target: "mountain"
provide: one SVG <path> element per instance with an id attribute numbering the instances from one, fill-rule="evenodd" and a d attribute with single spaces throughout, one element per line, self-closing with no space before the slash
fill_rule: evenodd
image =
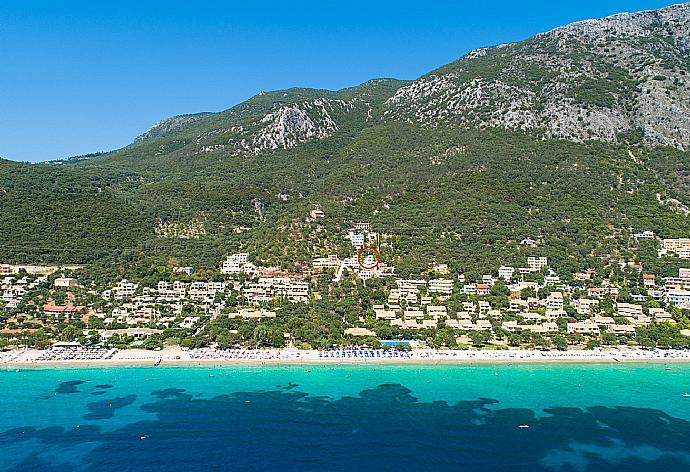
<path id="1" fill-rule="evenodd" d="M 448 263 L 454 271 L 480 275 L 501 263 L 521 265 L 527 255 L 547 255 L 562 273 L 634 260 L 666 270 L 678 262 L 657 260 L 652 243 L 638 242 L 633 233 L 649 229 L 664 237 L 688 236 L 690 116 L 690 27 L 690 4 L 576 23 L 516 43 L 481 49 L 413 81 L 379 79 L 339 91 L 296 89 L 262 93 L 226 111 L 177 116 L 160 122 L 121 150 L 41 166 L 0 161 L 0 203 L 2 207 L 0 261 L 89 263 L 110 270 L 145 272 L 161 265 L 182 264 L 213 268 L 226 252 L 249 251 L 258 262 L 299 270 L 314 257 L 349 251 L 342 235 L 354 221 L 368 221 L 387 238 L 381 254 L 403 274 L 424 271 L 432 261 Z M 322 208 L 328 216 L 317 222 L 306 221 L 310 208 Z M 525 237 L 539 241 L 537 249 L 519 245 Z"/>
<path id="2" fill-rule="evenodd" d="M 380 116 L 381 107 L 397 88 L 409 82 L 390 79 L 376 79 L 358 86 L 334 92 L 325 90 L 299 89 L 260 93 L 248 100 L 228 110 L 218 113 L 204 113 L 178 116 L 161 121 L 136 139 L 133 144 L 117 154 L 118 159 L 128 156 L 141 155 L 148 156 L 153 152 L 154 156 L 170 153 L 174 150 L 183 148 L 186 155 L 196 156 L 220 151 L 225 156 L 257 155 L 265 152 L 291 148 L 313 141 L 322 140 L 338 133 L 355 132 Z M 155 144 L 163 147 L 155 150 L 150 147 Z"/>
<path id="3" fill-rule="evenodd" d="M 654 11 L 620 14 L 605 19 L 582 21 L 541 34 L 523 42 L 477 50 L 455 62 L 439 69 L 400 89 L 386 102 L 384 115 L 387 119 L 407 122 L 426 127 L 451 126 L 486 128 L 493 127 L 536 131 L 548 138 L 564 138 L 580 142 L 595 139 L 616 143 L 640 142 L 650 145 L 667 145 L 686 150 L 690 144 L 690 3 L 685 3 Z"/>

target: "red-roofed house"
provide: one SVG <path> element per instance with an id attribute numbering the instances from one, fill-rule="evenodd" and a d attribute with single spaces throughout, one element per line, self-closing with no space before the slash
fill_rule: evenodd
<path id="1" fill-rule="evenodd" d="M 70 315 L 78 313 L 84 310 L 86 308 L 82 306 L 62 306 L 50 304 L 46 304 L 42 307 L 45 314 L 50 314 L 54 315 L 61 314 L 65 314 Z"/>

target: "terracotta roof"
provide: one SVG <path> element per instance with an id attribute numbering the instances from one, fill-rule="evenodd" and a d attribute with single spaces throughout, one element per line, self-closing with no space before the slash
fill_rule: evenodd
<path id="1" fill-rule="evenodd" d="M 53 312 L 70 313 L 79 312 L 85 308 L 82 306 L 62 306 L 50 304 L 46 304 L 42 307 L 44 312 Z"/>

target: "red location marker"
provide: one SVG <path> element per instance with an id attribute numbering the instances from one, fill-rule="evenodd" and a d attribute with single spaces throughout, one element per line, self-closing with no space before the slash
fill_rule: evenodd
<path id="1" fill-rule="evenodd" d="M 377 267 L 381 261 L 381 257 L 379 252 L 375 247 L 369 246 L 364 246 L 358 253 L 358 257 L 357 255 L 359 265 L 364 269 L 373 269 Z M 362 261 L 361 259 L 362 253 L 367 250 L 372 250 L 376 255 L 376 261 L 374 265 L 370 266 L 365 266 Z"/>

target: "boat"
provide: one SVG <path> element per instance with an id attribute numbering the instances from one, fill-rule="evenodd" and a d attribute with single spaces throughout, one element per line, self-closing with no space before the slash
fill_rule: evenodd
<path id="1" fill-rule="evenodd" d="M 519 425 L 519 428 L 524 429 L 530 428 L 530 426 L 525 424 L 521 424 L 523 425 Z"/>
<path id="2" fill-rule="evenodd" d="M 685 393 L 681 396 L 685 398 L 690 398 L 690 393 Z"/>

